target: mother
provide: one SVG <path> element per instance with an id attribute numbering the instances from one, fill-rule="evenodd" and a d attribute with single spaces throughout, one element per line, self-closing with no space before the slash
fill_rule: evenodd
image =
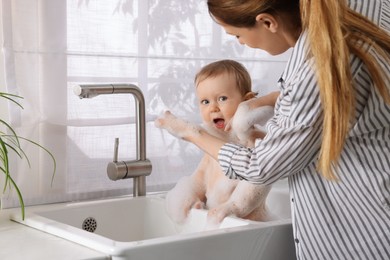
<path id="1" fill-rule="evenodd" d="M 348 1 L 338 0 L 208 0 L 207 4 L 212 18 L 228 33 L 236 37 L 241 44 L 264 50 L 273 55 L 282 53 L 291 47 L 293 51 L 280 80 L 280 92 L 277 98 L 271 95 L 242 104 L 251 108 L 270 104 L 275 105 L 275 116 L 267 125 L 268 135 L 262 140 L 257 140 L 255 148 L 251 149 L 224 142 L 214 137 L 169 113 L 158 119 L 157 124 L 171 133 L 195 144 L 216 159 L 228 177 L 241 179 L 260 184 L 270 184 L 282 178 L 288 177 L 293 217 L 294 238 L 298 259 L 390 259 L 390 96 L 389 92 L 390 58 L 390 0 L 352 0 Z"/>

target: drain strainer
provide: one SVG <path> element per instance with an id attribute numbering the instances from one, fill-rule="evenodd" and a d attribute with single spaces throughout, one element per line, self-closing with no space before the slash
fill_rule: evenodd
<path id="1" fill-rule="evenodd" d="M 89 217 L 85 219 L 82 224 L 82 229 L 92 233 L 96 230 L 97 226 L 97 222 L 95 218 L 91 217 Z"/>

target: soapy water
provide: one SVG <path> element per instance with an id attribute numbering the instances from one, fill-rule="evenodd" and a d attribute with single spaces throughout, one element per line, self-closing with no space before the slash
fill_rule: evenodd
<path id="1" fill-rule="evenodd" d="M 207 210 L 204 217 L 203 228 L 196 231 L 206 231 L 218 229 L 226 217 L 231 216 L 258 221 L 270 221 L 280 219 L 267 208 L 266 203 L 267 196 L 271 188 L 270 186 L 259 186 L 243 181 L 238 182 L 227 201 L 216 205 L 208 205 L 208 203 L 201 200 L 196 194 L 191 191 L 194 184 L 191 180 L 190 176 L 184 176 L 178 183 L 175 188 L 168 192 L 165 201 L 168 214 L 174 222 L 178 233 L 188 232 L 188 229 L 191 229 L 191 220 L 193 212 L 191 209 L 203 209 Z M 219 196 L 213 192 L 212 196 Z M 225 185 L 226 189 L 230 188 Z"/>
<path id="2" fill-rule="evenodd" d="M 166 208 L 169 215 L 175 223 L 184 224 L 191 209 L 192 208 L 202 209 L 206 207 L 205 203 L 201 200 L 200 195 L 193 192 L 202 188 L 197 186 L 189 176 L 184 176 L 178 181 L 176 185 L 172 190 L 167 193 L 166 198 Z"/>

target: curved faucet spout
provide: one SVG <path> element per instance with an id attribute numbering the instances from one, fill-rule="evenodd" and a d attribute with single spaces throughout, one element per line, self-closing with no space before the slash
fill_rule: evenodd
<path id="1" fill-rule="evenodd" d="M 134 183 L 133 192 L 134 196 L 142 196 L 146 194 L 146 185 L 145 176 L 150 175 L 152 168 L 151 162 L 146 157 L 146 130 L 145 107 L 145 102 L 143 94 L 139 87 L 133 84 L 89 84 L 87 85 L 83 85 L 75 86 L 74 93 L 81 98 L 92 98 L 99 95 L 114 94 L 123 94 L 127 93 L 133 95 L 135 99 L 136 129 L 136 154 L 137 156 L 135 161 L 119 161 L 121 162 L 114 161 L 109 163 L 107 167 L 107 172 L 110 179 L 114 180 L 130 178 L 134 178 Z"/>

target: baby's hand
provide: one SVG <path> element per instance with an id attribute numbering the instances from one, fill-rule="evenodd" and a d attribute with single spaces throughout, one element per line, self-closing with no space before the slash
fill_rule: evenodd
<path id="1" fill-rule="evenodd" d="M 178 118 L 169 111 L 165 111 L 160 117 L 155 120 L 155 126 L 159 128 L 167 130 L 168 132 L 174 136 L 182 139 L 186 139 L 191 136 L 198 134 L 199 134 L 199 127 L 187 121 Z"/>

